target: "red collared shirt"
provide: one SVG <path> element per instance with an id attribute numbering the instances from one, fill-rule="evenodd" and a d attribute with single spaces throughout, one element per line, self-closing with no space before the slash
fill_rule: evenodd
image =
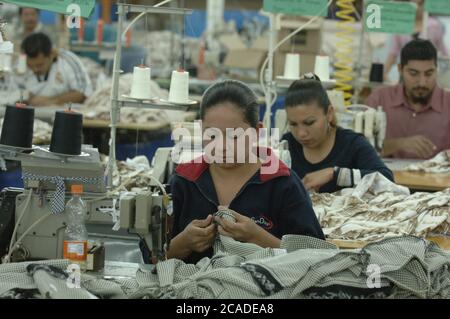
<path id="1" fill-rule="evenodd" d="M 421 135 L 428 138 L 435 144 L 437 148 L 433 156 L 442 151 L 450 148 L 450 92 L 445 91 L 437 86 L 434 90 L 428 105 L 417 113 L 407 102 L 404 95 L 404 89 L 402 83 L 395 86 L 383 87 L 378 89 L 371 94 L 366 101 L 367 105 L 374 107 L 382 106 L 387 115 L 387 124 L 386 139 L 391 139 Z M 401 151 L 394 154 L 393 157 L 400 158 L 418 158 L 415 154 Z"/>
<path id="2" fill-rule="evenodd" d="M 280 160 L 270 150 L 259 158 L 266 157 L 260 170 L 253 175 L 241 189 L 229 205 L 230 209 L 250 218 L 258 225 L 273 235 L 281 239 L 283 235 L 294 234 L 324 239 L 324 235 L 313 209 L 310 198 L 298 176 L 294 173 Z M 171 234 L 173 238 L 186 228 L 191 221 L 197 219 L 205 219 L 208 215 L 217 212 L 219 204 L 217 193 L 209 169 L 209 164 L 202 160 L 178 165 L 176 173 L 171 180 L 171 189 L 173 205 L 173 226 Z M 195 263 L 203 257 L 212 256 L 212 248 L 202 253 L 194 253 L 184 260 L 189 263 Z M 271 162 L 279 162 L 278 168 L 271 172 L 263 173 L 262 168 L 266 165 L 270 165 Z"/>

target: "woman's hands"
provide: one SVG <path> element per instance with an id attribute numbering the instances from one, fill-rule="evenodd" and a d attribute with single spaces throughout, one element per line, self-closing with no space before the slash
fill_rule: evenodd
<path id="1" fill-rule="evenodd" d="M 226 209 L 233 214 L 235 221 L 231 221 L 217 216 L 216 215 L 215 220 L 218 225 L 218 230 L 219 234 L 230 237 L 238 241 L 249 243 L 253 243 L 262 247 L 267 247 L 280 248 L 280 240 L 256 224 L 251 218 L 247 217 L 229 209 Z"/>
<path id="2" fill-rule="evenodd" d="M 221 217 L 209 215 L 206 219 L 200 220 L 194 220 L 188 224 L 184 230 L 171 240 L 169 249 L 167 253 L 167 258 L 173 258 L 184 259 L 194 252 L 201 253 L 205 251 L 213 245 L 217 234 L 228 236 L 238 241 L 252 243 L 264 247 L 280 248 L 280 240 L 259 226 L 250 218 L 228 209 L 227 209 L 234 217 L 235 221 L 227 220 Z"/>
<path id="3" fill-rule="evenodd" d="M 211 247 L 214 242 L 217 232 L 217 226 L 213 222 L 213 218 L 210 214 L 206 219 L 200 220 L 194 220 L 187 225 L 185 229 L 171 240 L 167 254 L 167 258 L 174 258 L 183 259 L 189 256 L 194 252 L 202 253 L 210 247 Z"/>
<path id="4" fill-rule="evenodd" d="M 326 184 L 332 180 L 334 175 L 334 171 L 333 168 L 327 168 L 318 171 L 307 174 L 302 180 L 305 187 L 308 191 L 311 190 L 318 191 L 322 186 Z"/>
<path id="5" fill-rule="evenodd" d="M 245 216 L 231 210 L 227 209 L 228 211 L 232 213 L 235 219 L 235 222 L 216 216 L 215 220 L 218 225 L 218 230 L 219 234 L 230 237 L 236 240 L 243 242 L 254 242 L 254 240 L 263 229 L 256 224 L 253 220 Z"/>
<path id="6" fill-rule="evenodd" d="M 216 235 L 217 231 L 216 226 L 213 222 L 213 215 L 208 215 L 207 219 L 199 220 L 194 220 L 190 223 L 188 225 L 181 234 L 182 239 L 185 241 L 186 245 L 190 252 L 196 252 L 200 253 L 203 252 L 213 245 Z"/>

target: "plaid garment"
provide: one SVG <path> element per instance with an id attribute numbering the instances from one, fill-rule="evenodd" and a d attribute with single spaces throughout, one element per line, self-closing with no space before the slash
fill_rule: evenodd
<path id="1" fill-rule="evenodd" d="M 450 298 L 450 253 L 442 250 L 435 244 L 417 237 L 407 236 L 387 239 L 355 250 L 340 250 L 326 242 L 305 236 L 288 235 L 282 238 L 282 249 L 262 248 L 252 244 L 241 243 L 220 235 L 214 245 L 215 253 L 212 258 L 203 258 L 196 264 L 187 264 L 180 260 L 173 259 L 158 263 L 155 272 L 142 269 L 138 270 L 134 279 L 124 279 L 106 280 L 83 274 L 81 278 L 81 288 L 72 289 L 65 286 L 66 281 L 58 271 L 37 267 L 37 271 L 30 271 L 30 265 L 45 265 L 65 270 L 69 262 L 59 260 L 51 261 L 0 265 L 0 296 L 7 297 L 13 292 L 22 289 L 38 289 L 41 298 L 144 298 L 334 298 Z M 370 288 L 367 283 L 370 275 L 367 271 L 369 265 L 378 265 L 380 273 L 380 288 Z M 51 291 L 52 287 L 58 287 L 58 293 Z"/>

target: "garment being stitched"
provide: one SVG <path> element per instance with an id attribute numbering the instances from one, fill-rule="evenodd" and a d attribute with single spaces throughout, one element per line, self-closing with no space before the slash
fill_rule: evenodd
<path id="1" fill-rule="evenodd" d="M 132 298 L 318 298 L 450 298 L 450 253 L 442 250 L 436 245 L 420 238 L 408 236 L 387 239 L 368 245 L 362 249 L 348 250 L 341 250 L 321 240 L 305 236 L 291 235 L 283 237 L 280 249 L 262 248 L 256 245 L 238 242 L 229 237 L 219 236 L 216 240 L 213 258 L 205 257 L 196 264 L 187 264 L 180 260 L 172 259 L 156 264 L 157 273 L 139 269 L 134 279 L 103 280 L 83 273 L 81 277 L 81 288 L 75 290 L 67 288 L 65 279 L 61 277 L 61 272 L 54 269 L 65 270 L 69 262 L 64 261 L 46 261 L 37 264 L 52 267 L 30 266 L 34 263 L 24 263 L 0 265 L 0 297 L 25 289 L 38 289 L 40 298 Z M 368 286 L 370 275 L 368 271 L 370 264 L 379 266 L 380 288 L 372 288 Z M 52 291 L 51 285 L 57 288 L 57 292 Z M 29 267 L 35 267 L 33 272 Z"/>

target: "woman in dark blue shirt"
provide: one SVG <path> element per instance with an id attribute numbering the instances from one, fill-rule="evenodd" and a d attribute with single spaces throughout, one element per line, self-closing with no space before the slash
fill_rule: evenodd
<path id="1" fill-rule="evenodd" d="M 286 234 L 300 234 L 324 239 L 324 236 L 312 207 L 310 199 L 298 176 L 266 149 L 266 157 L 262 156 L 262 148 L 254 147 L 258 130 L 261 126 L 258 115 L 259 108 L 255 94 L 244 83 L 229 80 L 213 84 L 202 97 L 201 114 L 204 145 L 204 156 L 189 163 L 177 165 L 176 173 L 171 182 L 174 218 L 171 241 L 166 257 L 182 259 L 188 262 L 196 262 L 201 258 L 212 254 L 211 247 L 218 232 L 239 241 L 253 243 L 263 247 L 279 247 L 281 237 Z M 235 222 L 212 215 L 218 211 L 219 206 L 226 206 L 234 217 Z M 245 156 L 239 157 L 239 148 L 244 148 Z M 230 135 L 230 131 L 242 131 L 234 135 Z M 255 155 L 252 161 L 251 154 Z"/>
<path id="2" fill-rule="evenodd" d="M 321 192 L 334 192 L 346 187 L 352 187 L 358 183 L 363 176 L 375 172 L 379 172 L 389 179 L 393 181 L 393 174 L 384 164 L 372 146 L 363 135 L 337 126 L 335 114 L 326 92 L 316 76 L 315 79 L 303 79 L 295 81 L 288 89 L 285 105 L 290 133 L 285 134 L 282 139 L 288 140 L 292 163 L 292 168 L 302 180 L 306 189 Z"/>

